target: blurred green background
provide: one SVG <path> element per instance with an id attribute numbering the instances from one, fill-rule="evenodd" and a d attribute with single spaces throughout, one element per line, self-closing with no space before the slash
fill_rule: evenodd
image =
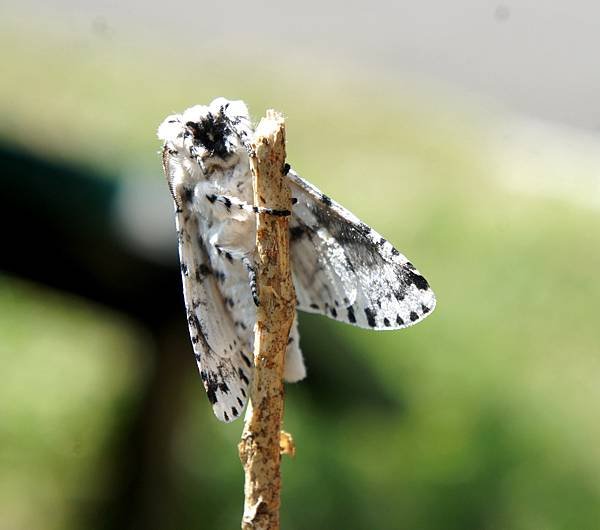
<path id="1" fill-rule="evenodd" d="M 285 429 L 294 434 L 298 456 L 283 462 L 282 527 L 288 529 L 600 529 L 600 422 L 596 421 L 600 371 L 598 314 L 600 253 L 599 213 L 592 203 L 597 189 L 598 149 L 577 150 L 580 133 L 547 129 L 539 136 L 523 135 L 524 119 L 372 72 L 359 73 L 342 62 L 333 67 L 300 54 L 285 62 L 274 53 L 256 58 L 227 49 L 177 54 L 154 38 L 141 41 L 111 36 L 110 27 L 91 16 L 88 34 L 46 28 L 43 21 L 5 20 L 0 36 L 3 59 L 0 99 L 5 242 L 0 291 L 0 529 L 228 529 L 240 527 L 243 476 L 236 450 L 242 424 L 221 425 L 213 416 L 196 369 L 186 331 L 168 192 L 162 177 L 155 129 L 167 114 L 222 96 L 245 99 L 257 120 L 267 107 L 282 110 L 287 116 L 288 159 L 300 173 L 385 235 L 425 273 L 438 297 L 438 308 L 423 324 L 401 332 L 378 333 L 355 329 L 323 318 L 301 315 L 301 334 L 309 375 L 307 381 L 287 387 Z M 123 199 L 142 196 L 141 223 L 148 215 L 157 237 L 122 235 L 132 230 Z M 540 153 L 535 138 L 553 137 L 552 150 Z"/>

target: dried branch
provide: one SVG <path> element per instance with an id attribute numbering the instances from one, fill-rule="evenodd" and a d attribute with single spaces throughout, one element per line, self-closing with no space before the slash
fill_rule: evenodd
<path id="1" fill-rule="evenodd" d="M 255 369 L 239 452 L 245 473 L 245 500 L 242 529 L 279 530 L 279 515 L 281 482 L 280 471 L 281 449 L 289 451 L 293 444 L 290 435 L 280 437 L 284 406 L 283 367 L 289 333 L 295 314 L 295 294 L 292 282 L 289 261 L 289 241 L 288 218 L 260 213 L 257 217 L 257 281 L 260 303 L 257 309 L 257 322 L 255 330 Z M 280 210 L 291 210 L 291 193 L 283 172 L 285 160 L 285 125 L 281 114 L 269 110 L 256 129 L 253 143 L 254 155 L 251 159 L 254 190 L 254 204 Z M 280 440 L 284 442 L 280 449 Z"/>

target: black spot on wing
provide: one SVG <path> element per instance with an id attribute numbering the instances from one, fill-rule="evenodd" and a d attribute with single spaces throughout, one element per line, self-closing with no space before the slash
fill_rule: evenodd
<path id="1" fill-rule="evenodd" d="M 367 320 L 369 326 L 374 327 L 376 327 L 376 311 L 373 309 L 368 307 L 364 309 L 364 310 Z"/>
<path id="2" fill-rule="evenodd" d="M 349 322 L 354 323 L 356 323 L 356 317 L 355 315 L 353 306 L 349 306 L 347 309 L 347 314 Z"/>
<path id="3" fill-rule="evenodd" d="M 252 365 L 252 363 L 248 356 L 245 353 L 241 352 L 240 353 L 242 359 L 246 365 L 250 368 Z"/>
<path id="4" fill-rule="evenodd" d="M 404 275 L 405 279 L 408 284 L 413 284 L 420 290 L 425 290 L 429 289 L 429 285 L 425 278 L 409 269 L 404 269 Z"/>
<path id="5" fill-rule="evenodd" d="M 200 332 L 201 330 L 200 323 L 195 313 L 189 310 L 188 315 L 188 324 L 190 328 L 196 331 Z"/>
<path id="6" fill-rule="evenodd" d="M 216 394 L 214 388 L 207 388 L 206 390 L 209 401 L 212 405 L 216 404 L 217 400 Z"/>
<path id="7" fill-rule="evenodd" d="M 329 207 L 330 206 L 332 205 L 332 201 L 327 195 L 323 194 L 321 196 L 321 201 L 324 205 Z"/>
<path id="8" fill-rule="evenodd" d="M 419 319 L 419 317 L 417 313 L 413 311 L 413 312 L 410 313 L 409 317 L 412 323 Z"/>
<path id="9" fill-rule="evenodd" d="M 401 326 L 405 324 L 403 319 L 402 319 L 400 315 L 397 315 L 396 319 L 396 323 Z"/>
<path id="10" fill-rule="evenodd" d="M 203 263 L 198 266 L 196 270 L 195 275 L 196 280 L 201 282 L 206 277 L 212 273 L 211 268 L 207 265 Z"/>
<path id="11" fill-rule="evenodd" d="M 216 392 L 218 388 L 218 385 L 215 378 L 209 374 L 203 373 L 204 377 L 203 378 L 205 387 L 209 401 L 213 405 L 217 403 L 217 399 Z"/>
<path id="12" fill-rule="evenodd" d="M 238 374 L 241 380 L 247 385 L 249 384 L 249 380 L 248 378 L 242 369 L 243 368 L 238 368 Z"/>
<path id="13" fill-rule="evenodd" d="M 194 352 L 197 362 L 199 363 L 201 359 L 201 352 L 210 353 L 212 349 L 208 342 L 207 335 L 194 311 L 188 309 L 188 322 L 191 339 L 194 346 Z M 203 381 L 209 381 L 205 373 L 200 375 L 202 375 Z M 198 350 L 197 344 L 201 344 Z"/>

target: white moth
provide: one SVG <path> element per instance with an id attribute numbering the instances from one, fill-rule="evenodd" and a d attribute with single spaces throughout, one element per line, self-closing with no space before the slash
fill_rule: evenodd
<path id="1" fill-rule="evenodd" d="M 253 372 L 254 327 L 258 300 L 254 271 L 256 211 L 275 215 L 290 215 L 290 249 L 298 309 L 327 316 L 340 321 L 375 330 L 400 329 L 417 323 L 435 309 L 435 298 L 427 282 L 409 261 L 386 240 L 352 214 L 302 178 L 286 164 L 285 169 L 293 195 L 292 212 L 254 207 L 249 157 L 253 130 L 246 105 L 242 102 L 218 98 L 207 106 L 193 106 L 181 114 L 168 116 L 158 129 L 158 137 L 164 141 L 163 168 L 174 200 L 185 304 L 191 339 L 201 377 L 217 418 L 228 423 L 238 417 L 244 409 Z M 296 321 L 291 330 L 283 377 L 290 383 L 303 379 L 306 374 Z"/>

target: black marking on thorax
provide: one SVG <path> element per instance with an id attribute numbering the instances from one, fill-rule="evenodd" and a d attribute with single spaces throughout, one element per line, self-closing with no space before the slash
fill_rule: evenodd
<path id="1" fill-rule="evenodd" d="M 209 113 L 202 119 L 198 122 L 188 121 L 186 125 L 193 135 L 194 141 L 200 144 L 210 153 L 224 159 L 228 158 L 232 153 L 231 146 L 227 138 L 234 133 L 231 122 L 225 114 L 222 107 L 217 115 Z"/>

